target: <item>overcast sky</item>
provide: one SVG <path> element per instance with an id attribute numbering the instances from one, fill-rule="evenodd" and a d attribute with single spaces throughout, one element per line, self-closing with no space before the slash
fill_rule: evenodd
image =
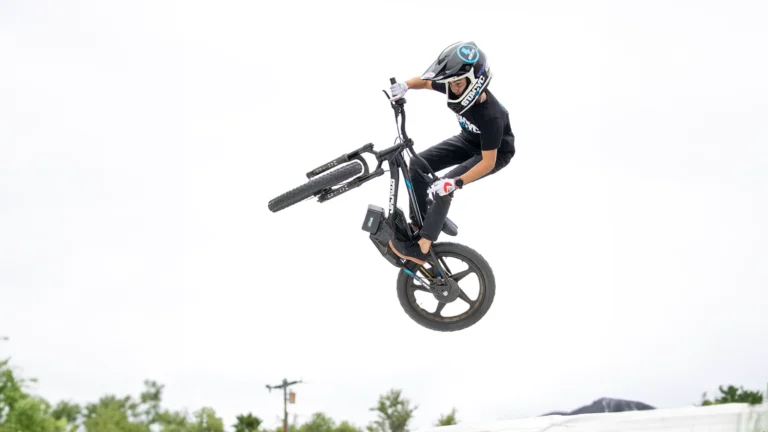
<path id="1" fill-rule="evenodd" d="M 728 382 L 762 390 L 768 381 L 768 293 L 768 131 L 768 65 L 764 1 L 552 1 L 407 3 L 403 2 L 101 1 L 4 1 L 0 3 L 0 336 L 0 355 L 41 381 L 34 389 L 49 400 L 94 401 L 105 393 L 138 395 L 145 377 L 166 384 L 164 405 L 173 408 L 211 406 L 231 425 L 236 414 L 250 411 L 277 427 L 282 411 L 281 396 L 264 388 L 283 379 L 305 379 L 290 410 L 302 421 L 317 410 L 365 427 L 378 396 L 394 386 L 419 406 L 411 427 L 427 427 L 454 405 L 462 422 L 510 419 L 575 408 L 602 396 L 639 400 L 658 407 L 689 406 Z M 489 88 L 509 110 L 518 152 L 507 169 L 457 192 L 449 215 L 460 227 L 456 240 L 480 251 L 494 267 L 497 284 L 496 302 L 480 324 L 460 333 L 442 334 L 419 327 L 400 309 L 395 290 L 396 270 L 380 257 L 360 227 L 368 204 L 387 205 L 386 177 L 327 203 L 306 202 L 273 215 L 267 201 L 304 181 L 306 171 L 369 142 L 385 149 L 397 136 L 391 110 L 382 93 L 393 76 L 401 80 L 422 74 L 443 48 L 456 40 L 474 40 L 488 54 L 495 76 Z M 439 92 L 408 92 L 408 130 L 419 152 L 460 130 Z"/>

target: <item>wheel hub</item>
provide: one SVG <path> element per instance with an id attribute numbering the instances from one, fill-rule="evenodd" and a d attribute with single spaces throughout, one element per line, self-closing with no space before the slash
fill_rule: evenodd
<path id="1" fill-rule="evenodd" d="M 437 285 L 433 287 L 433 294 L 438 301 L 442 303 L 450 303 L 456 300 L 460 294 L 460 290 L 459 286 L 457 282 L 451 279 L 447 279 L 445 285 Z"/>

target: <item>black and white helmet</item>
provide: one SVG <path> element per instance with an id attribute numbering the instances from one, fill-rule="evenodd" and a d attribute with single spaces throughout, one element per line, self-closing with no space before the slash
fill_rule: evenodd
<path id="1" fill-rule="evenodd" d="M 420 78 L 444 83 L 467 78 L 469 82 L 463 93 L 452 100 L 450 88 L 446 91 L 448 107 L 456 113 L 461 114 L 472 106 L 487 87 L 492 77 L 492 73 L 489 68 L 485 53 L 478 48 L 474 42 L 457 42 L 445 48 L 434 62 Z"/>

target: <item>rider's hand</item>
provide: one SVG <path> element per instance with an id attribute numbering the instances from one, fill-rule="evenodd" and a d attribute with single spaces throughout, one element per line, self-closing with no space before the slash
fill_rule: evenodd
<path id="1" fill-rule="evenodd" d="M 406 82 L 398 82 L 391 85 L 390 89 L 391 93 L 391 100 L 393 101 L 403 97 L 407 90 L 408 90 L 408 86 Z"/>
<path id="2" fill-rule="evenodd" d="M 428 190 L 428 193 L 431 194 L 437 193 L 438 195 L 443 196 L 448 194 L 452 192 L 456 189 L 455 179 L 440 179 L 433 183 Z"/>

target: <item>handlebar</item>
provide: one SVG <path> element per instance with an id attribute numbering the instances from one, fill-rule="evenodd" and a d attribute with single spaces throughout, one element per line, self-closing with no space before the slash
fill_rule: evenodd
<path id="1" fill-rule="evenodd" d="M 417 154 L 412 147 L 412 143 L 405 130 L 406 119 L 404 105 L 406 101 L 404 97 L 392 102 L 390 96 L 385 90 L 384 92 L 390 102 L 395 114 L 396 125 L 397 123 L 397 118 L 399 113 L 402 117 L 400 128 L 402 141 L 407 144 L 409 153 L 415 158 L 421 161 L 427 168 L 433 180 L 437 180 L 439 178 L 432 168 L 426 162 L 422 157 Z M 389 83 L 394 84 L 398 81 L 392 76 Z"/>
<path id="2" fill-rule="evenodd" d="M 395 113 L 395 119 L 397 125 L 397 118 L 399 113 L 402 118 L 400 125 L 400 131 L 402 135 L 403 140 L 407 142 L 408 138 L 405 128 L 405 124 L 406 120 L 404 105 L 406 101 L 404 97 L 402 97 L 395 101 L 390 101 L 390 102 Z M 394 84 L 397 82 L 396 78 L 392 77 L 390 79 L 390 84 Z M 391 98 L 385 90 L 384 92 L 390 100 Z"/>

